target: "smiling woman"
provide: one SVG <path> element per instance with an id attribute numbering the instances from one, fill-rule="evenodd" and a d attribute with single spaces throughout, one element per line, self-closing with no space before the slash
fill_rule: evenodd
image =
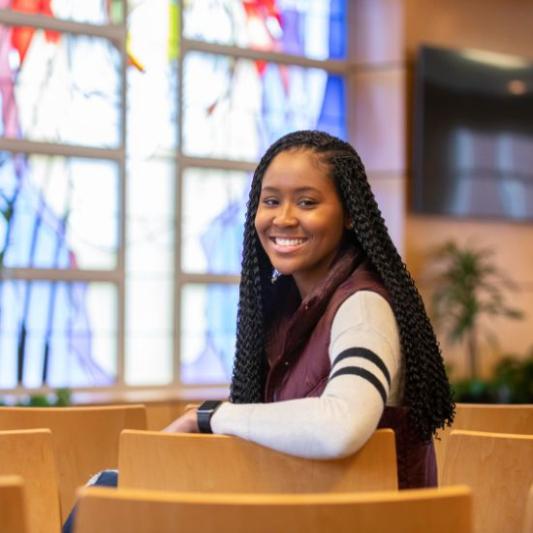
<path id="1" fill-rule="evenodd" d="M 255 171 L 247 205 L 237 327 L 237 343 L 230 402 L 207 402 L 188 411 L 168 427 L 167 431 L 199 431 L 236 435 L 283 452 L 311 458 L 335 458 L 356 452 L 379 426 L 395 429 L 400 488 L 437 485 L 432 434 L 452 421 L 454 409 L 440 351 L 418 292 L 389 235 L 357 154 L 349 144 L 321 131 L 300 131 L 283 136 L 268 149 Z"/>
<path id="2" fill-rule="evenodd" d="M 282 137 L 267 150 L 254 173 L 247 207 L 237 325 L 237 346 L 229 402 L 208 401 L 189 409 L 165 429 L 170 432 L 201 432 L 234 435 L 283 452 L 307 458 L 330 459 L 352 454 L 364 445 L 378 426 L 395 430 L 399 488 L 429 487 L 437 484 L 432 434 L 452 421 L 454 408 L 440 351 L 418 292 L 389 235 L 366 178 L 365 170 L 355 150 L 344 141 L 320 131 L 298 131 Z M 117 473 L 106 473 L 112 485 L 117 483 Z M 273 280 L 272 274 L 276 270 L 282 275 Z M 96 483 L 103 484 L 102 474 Z"/>

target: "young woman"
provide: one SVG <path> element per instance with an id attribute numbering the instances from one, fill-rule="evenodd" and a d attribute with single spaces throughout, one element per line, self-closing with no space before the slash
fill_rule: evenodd
<path id="1" fill-rule="evenodd" d="M 300 131 L 286 135 L 271 146 L 260 161 L 252 181 L 245 226 L 237 328 L 236 355 L 229 402 L 208 402 L 188 410 L 165 430 L 177 432 L 212 432 L 238 436 L 286 453 L 313 458 L 336 458 L 356 452 L 379 426 L 395 429 L 400 488 L 433 486 L 437 483 L 432 434 L 453 419 L 454 407 L 439 347 L 419 294 L 390 237 L 368 183 L 360 158 L 350 145 L 321 131 Z M 117 471 L 105 471 L 94 477 L 93 484 L 117 486 Z M 71 532 L 73 513 L 63 528 L 64 533 Z"/>
<path id="2" fill-rule="evenodd" d="M 192 408 L 170 425 L 165 431 L 187 432 L 204 431 L 238 436 L 286 453 L 313 458 L 334 458 L 356 452 L 378 427 L 393 427 L 396 435 L 400 488 L 437 485 L 432 435 L 453 420 L 454 407 L 439 347 L 422 301 L 412 279 L 391 240 L 367 180 L 360 158 L 349 144 L 320 131 L 300 131 L 286 135 L 270 146 L 254 173 L 247 209 L 237 325 L 236 355 L 229 402 L 205 402 L 198 408 Z"/>

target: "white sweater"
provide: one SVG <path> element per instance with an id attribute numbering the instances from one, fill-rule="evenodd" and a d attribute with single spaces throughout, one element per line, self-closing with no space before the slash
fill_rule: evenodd
<path id="1" fill-rule="evenodd" d="M 211 426 L 214 433 L 234 435 L 283 452 L 303 457 L 324 459 L 340 457 L 354 453 L 364 444 L 375 430 L 382 414 L 385 405 L 400 405 L 402 397 L 402 383 L 403 369 L 397 324 L 391 308 L 385 299 L 376 293 L 368 291 L 358 291 L 347 299 L 339 308 L 333 320 L 329 353 L 330 361 L 332 366 L 329 380 L 321 396 L 269 403 L 249 404 L 233 404 L 225 401 L 212 416 Z"/>

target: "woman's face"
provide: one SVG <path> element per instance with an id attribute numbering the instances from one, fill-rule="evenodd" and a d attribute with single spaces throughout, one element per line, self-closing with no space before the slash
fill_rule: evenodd
<path id="1" fill-rule="evenodd" d="M 312 151 L 300 149 L 282 152 L 275 157 L 264 174 L 259 204 L 255 219 L 255 227 L 261 243 L 273 266 L 282 274 L 292 275 L 303 298 L 324 278 L 340 245 L 347 222 L 341 202 L 327 168 Z"/>

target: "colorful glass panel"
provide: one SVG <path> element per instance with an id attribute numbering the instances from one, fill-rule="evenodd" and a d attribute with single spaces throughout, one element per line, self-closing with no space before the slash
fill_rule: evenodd
<path id="1" fill-rule="evenodd" d="M 118 169 L 115 162 L 87 159 L 14 154 L 2 152 L 0 156 L 0 267 L 79 269 L 111 269 L 115 268 L 118 243 Z"/>
<path id="2" fill-rule="evenodd" d="M 256 161 L 272 142 L 287 132 L 300 129 L 322 129 L 342 138 L 346 138 L 346 99 L 344 78 L 319 69 L 253 61 L 191 51 L 184 58 L 184 131 L 183 138 L 184 152 L 193 156 L 205 156 Z"/>
<path id="3" fill-rule="evenodd" d="M 238 298 L 238 287 L 234 285 L 212 284 L 207 285 L 193 284 L 183 287 L 181 297 L 182 322 L 181 327 L 181 381 L 185 384 L 217 384 L 229 382 L 231 375 L 235 349 L 236 318 Z"/>
<path id="4" fill-rule="evenodd" d="M 346 0 L 314 0 L 310 1 L 290 0 L 184 0 L 184 34 L 186 38 L 214 43 L 303 56 L 316 59 L 343 59 L 346 55 Z"/>
<path id="5" fill-rule="evenodd" d="M 35 0 L 31 1 L 25 0 L 0 0 L 0 7 L 29 14 L 45 16 L 50 16 L 56 18 L 97 25 L 112 24 L 118 24 L 123 21 L 124 13 L 124 4 L 125 0 L 107 0 L 104 2 L 101 0 Z"/>
<path id="6" fill-rule="evenodd" d="M 30 140 L 113 148 L 120 145 L 121 108 L 120 103 L 120 75 L 121 55 L 111 42 L 97 37 L 79 36 L 35 29 L 0 25 L 0 105 L 1 109 L 0 136 Z"/>
<path id="7" fill-rule="evenodd" d="M 240 274 L 240 267 L 244 218 L 250 178 L 247 172 L 208 169 L 186 168 L 183 173 L 182 218 L 182 270 L 189 273 Z"/>
<path id="8" fill-rule="evenodd" d="M 0 389 L 18 386 L 35 387 L 47 385 L 53 387 L 72 387 L 110 385 L 116 381 L 116 356 L 117 320 L 116 289 L 112 285 L 100 283 L 14 280 L 0 281 Z"/>

